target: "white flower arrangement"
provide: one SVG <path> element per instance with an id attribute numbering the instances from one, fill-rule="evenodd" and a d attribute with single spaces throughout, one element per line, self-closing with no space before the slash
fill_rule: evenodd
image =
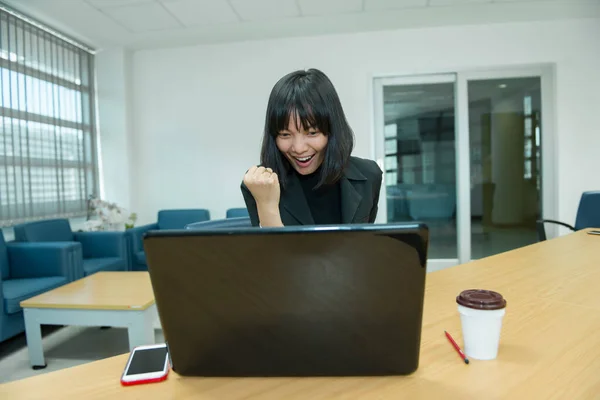
<path id="1" fill-rule="evenodd" d="M 88 219 L 84 225 L 84 231 L 91 231 L 118 230 L 132 228 L 135 224 L 138 216 L 134 213 L 127 214 L 129 213 L 123 208 L 118 206 L 117 204 L 102 200 L 92 196 L 88 201 Z"/>

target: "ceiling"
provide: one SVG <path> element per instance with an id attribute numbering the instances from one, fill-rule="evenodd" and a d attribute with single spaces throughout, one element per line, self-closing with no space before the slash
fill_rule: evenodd
<path id="1" fill-rule="evenodd" d="M 587 17 L 600 17 L 600 0 L 0 0 L 14 9 L 32 17 L 97 50 L 115 47 L 135 49 L 184 46 L 197 44 L 351 32 L 436 26 Z"/>

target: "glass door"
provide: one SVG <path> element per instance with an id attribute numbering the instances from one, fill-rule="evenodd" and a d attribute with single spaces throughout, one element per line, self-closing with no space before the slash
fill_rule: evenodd
<path id="1" fill-rule="evenodd" d="M 376 153 L 385 175 L 385 206 L 380 208 L 387 222 L 423 221 L 430 227 L 429 271 L 458 263 L 457 206 L 457 180 L 455 118 L 455 74 L 422 77 L 396 78 L 384 78 L 376 81 L 375 95 L 380 107 L 376 109 L 376 120 L 379 124 Z"/>
<path id="2" fill-rule="evenodd" d="M 555 141 L 552 126 L 553 72 L 550 67 L 541 66 L 493 71 L 468 71 L 451 74 L 382 78 L 374 79 L 375 156 L 384 171 L 385 195 L 380 198 L 380 210 L 377 222 L 398 222 L 423 221 L 430 227 L 429 272 L 507 251 L 536 242 L 536 220 L 556 216 L 555 165 L 552 157 L 544 158 L 544 154 L 554 155 Z"/>
<path id="3" fill-rule="evenodd" d="M 542 218 L 543 212 L 554 216 L 553 171 L 552 158 L 544 159 L 542 154 L 553 154 L 554 142 L 548 115 L 552 89 L 549 70 L 541 68 L 524 68 L 509 70 L 467 72 L 458 75 L 459 108 L 466 109 L 466 117 L 462 126 L 468 133 L 469 153 L 468 177 L 469 181 L 468 199 L 470 204 L 467 223 L 470 233 L 469 259 L 478 259 L 528 245 L 537 242 L 536 221 Z"/>

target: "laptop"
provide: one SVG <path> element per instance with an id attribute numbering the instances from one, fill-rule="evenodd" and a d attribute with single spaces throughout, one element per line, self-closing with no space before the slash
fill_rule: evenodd
<path id="1" fill-rule="evenodd" d="M 427 226 L 419 224 L 362 224 L 335 226 L 291 226 L 279 228 L 211 228 L 207 230 L 158 230 L 148 232 L 144 237 L 146 257 L 159 315 L 174 371 L 184 376 L 238 377 L 299 376 L 373 376 L 410 374 L 418 368 L 429 234 Z"/>

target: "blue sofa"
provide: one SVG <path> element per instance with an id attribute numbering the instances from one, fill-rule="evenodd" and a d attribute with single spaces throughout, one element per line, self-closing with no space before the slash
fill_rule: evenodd
<path id="1" fill-rule="evenodd" d="M 453 218 L 456 208 L 456 192 L 455 185 L 451 184 L 427 184 L 414 187 L 408 192 L 408 208 L 410 216 L 414 220 L 449 220 Z"/>
<path id="2" fill-rule="evenodd" d="M 449 220 L 453 218 L 456 208 L 456 193 L 454 184 L 399 184 L 387 187 L 387 203 L 388 221 L 437 220 Z"/>
<path id="3" fill-rule="evenodd" d="M 127 240 L 125 232 L 112 232 L 108 231 L 94 232 L 72 232 L 68 219 L 54 219 L 21 224 L 14 227 L 15 237 L 16 242 L 42 243 L 51 242 L 71 243 L 75 242 L 81 245 L 81 253 L 73 255 L 73 262 L 78 264 L 75 270 L 73 279 L 78 279 L 100 271 L 126 271 L 129 265 L 127 249 Z"/>
<path id="4" fill-rule="evenodd" d="M 142 238 L 145 233 L 151 230 L 183 229 L 188 225 L 192 223 L 210 220 L 210 212 L 205 209 L 174 209 L 170 210 L 159 210 L 157 217 L 157 222 L 126 230 L 128 241 L 128 246 L 130 265 L 130 269 L 136 271 L 143 271 L 147 270 L 146 257 L 143 246 Z"/>
<path id="5" fill-rule="evenodd" d="M 16 335 L 24 331 L 24 320 L 20 302 L 27 299 L 70 282 L 77 266 L 74 261 L 73 255 L 81 252 L 81 245 L 77 243 L 47 243 L 37 244 L 5 242 L 3 235 L 0 231 L 0 342 Z"/>

